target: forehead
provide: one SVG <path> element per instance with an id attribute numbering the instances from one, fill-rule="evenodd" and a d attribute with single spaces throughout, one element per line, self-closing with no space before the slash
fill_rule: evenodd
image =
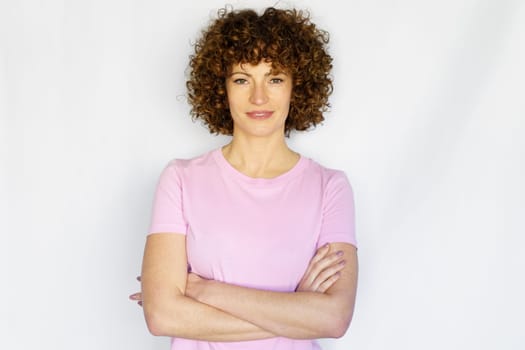
<path id="1" fill-rule="evenodd" d="M 245 63 L 237 63 L 232 65 L 230 72 L 230 74 L 240 73 L 255 74 L 286 74 L 286 70 L 279 67 L 273 66 L 272 62 L 266 61 L 262 61 L 257 64 Z"/>

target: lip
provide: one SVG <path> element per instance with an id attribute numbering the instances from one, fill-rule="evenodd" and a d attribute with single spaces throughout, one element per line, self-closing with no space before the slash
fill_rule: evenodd
<path id="1" fill-rule="evenodd" d="M 273 114 L 273 112 L 272 111 L 264 110 L 258 110 L 256 111 L 251 111 L 246 113 L 249 118 L 253 119 L 262 120 L 270 118 Z"/>

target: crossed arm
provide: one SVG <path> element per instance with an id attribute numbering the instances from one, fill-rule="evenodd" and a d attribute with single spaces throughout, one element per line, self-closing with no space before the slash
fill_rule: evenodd
<path id="1" fill-rule="evenodd" d="M 147 241 L 144 256 L 142 275 L 142 296 L 139 292 L 131 297 L 136 300 L 141 299 L 148 328 L 152 334 L 211 341 L 238 341 L 260 339 L 278 336 L 303 339 L 342 336 L 348 327 L 353 313 L 357 280 L 357 256 L 355 248 L 351 244 L 333 243 L 320 249 L 310 263 L 304 276 L 295 292 L 273 292 L 241 287 L 211 280 L 205 280 L 194 274 L 188 274 L 185 241 L 184 235 L 166 233 L 150 235 Z"/>

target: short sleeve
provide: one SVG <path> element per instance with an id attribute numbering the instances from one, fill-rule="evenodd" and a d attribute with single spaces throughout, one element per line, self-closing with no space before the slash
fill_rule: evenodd
<path id="1" fill-rule="evenodd" d="M 318 247 L 330 242 L 338 242 L 349 243 L 357 247 L 357 243 L 355 231 L 355 219 L 354 198 L 352 188 L 344 172 L 340 171 L 334 171 L 328 179 L 326 185 L 323 200 L 323 213 L 320 236 L 318 243 Z"/>
<path id="2" fill-rule="evenodd" d="M 177 161 L 175 160 L 167 165 L 163 171 L 158 182 L 154 198 L 152 213 L 151 223 L 148 234 L 157 233 L 173 233 L 186 234 L 187 230 L 187 223 L 184 217 L 182 201 L 182 182 L 177 169 Z"/>

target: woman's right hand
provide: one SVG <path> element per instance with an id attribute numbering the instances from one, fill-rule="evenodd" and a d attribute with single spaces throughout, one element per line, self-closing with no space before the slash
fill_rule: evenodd
<path id="1" fill-rule="evenodd" d="M 323 293 L 331 287 L 338 279 L 340 275 L 339 271 L 343 269 L 346 261 L 342 259 L 343 251 L 331 252 L 330 245 L 329 242 L 320 248 L 319 248 L 311 260 L 306 271 L 298 285 L 295 291 L 302 292 L 318 292 Z"/>

